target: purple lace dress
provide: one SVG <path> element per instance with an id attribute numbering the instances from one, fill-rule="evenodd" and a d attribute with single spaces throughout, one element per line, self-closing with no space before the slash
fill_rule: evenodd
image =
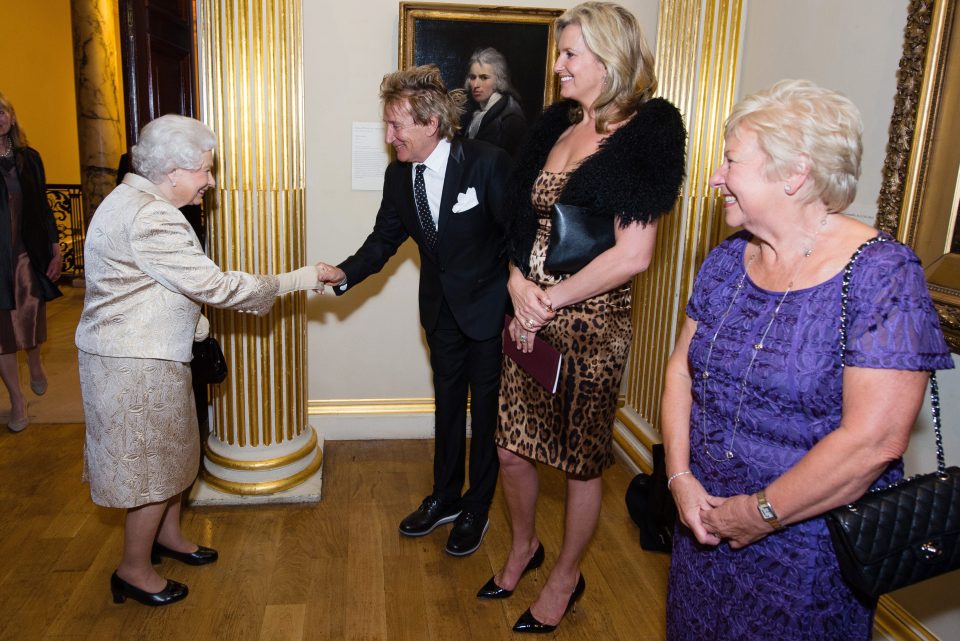
<path id="1" fill-rule="evenodd" d="M 841 371 L 839 349 L 840 274 L 819 285 L 787 294 L 746 381 L 737 434 L 730 443 L 743 379 L 753 351 L 783 294 L 758 288 L 747 277 L 715 343 L 710 360 L 706 400 L 701 379 L 713 334 L 725 313 L 744 272 L 743 254 L 750 234 L 741 232 L 724 242 L 708 256 L 699 273 L 686 313 L 699 324 L 688 354 L 693 381 L 692 393 L 690 468 L 710 494 L 720 496 L 751 494 L 765 487 L 798 462 L 812 446 L 839 425 L 841 410 Z M 670 572 L 667 614 L 668 639 L 672 641 L 749 640 L 867 641 L 870 637 L 875 603 L 860 601 L 843 582 L 824 519 L 816 518 L 789 526 L 743 549 L 700 546 L 687 529 L 678 524 Z M 860 367 L 921 370 L 952 368 L 952 361 L 927 290 L 921 265 L 911 250 L 898 242 L 883 242 L 867 248 L 854 267 L 848 305 L 847 365 Z M 876 483 L 884 485 L 902 476 L 902 462 L 893 463 Z"/>

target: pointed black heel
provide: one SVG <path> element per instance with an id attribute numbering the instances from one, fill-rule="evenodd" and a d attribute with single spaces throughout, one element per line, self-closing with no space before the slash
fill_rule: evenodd
<path id="1" fill-rule="evenodd" d="M 218 557 L 218 552 L 214 549 L 202 546 L 198 546 L 197 551 L 190 553 L 184 553 L 175 551 L 159 543 L 154 542 L 151 552 L 151 560 L 152 564 L 159 564 L 161 561 L 161 557 L 169 557 L 183 563 L 195 566 L 205 565 L 217 561 Z"/>
<path id="2" fill-rule="evenodd" d="M 136 587 L 122 579 L 114 572 L 110 579 L 110 587 L 114 603 L 124 603 L 128 597 L 148 606 L 162 606 L 171 604 L 184 599 L 188 593 L 188 587 L 181 583 L 168 579 L 165 588 L 159 592 L 151 593 Z"/>
<path id="3" fill-rule="evenodd" d="M 512 628 L 514 632 L 521 633 L 526 633 L 541 634 L 553 632 L 559 624 L 555 625 L 550 625 L 542 623 L 533 616 L 528 608 L 520 617 Z M 580 598 L 585 590 L 585 581 L 581 573 L 581 575 L 573 592 L 571 595 L 564 613 L 564 616 L 571 611 L 575 605 L 576 601 Z"/>
<path id="4" fill-rule="evenodd" d="M 504 599 L 509 597 L 513 594 L 513 590 L 508 590 L 497 585 L 495 581 L 495 577 L 492 577 L 478 592 L 476 596 L 481 599 Z M 538 568 L 543 564 L 545 557 L 544 545 L 540 543 L 537 549 L 521 573 L 521 578 L 529 572 Z"/>

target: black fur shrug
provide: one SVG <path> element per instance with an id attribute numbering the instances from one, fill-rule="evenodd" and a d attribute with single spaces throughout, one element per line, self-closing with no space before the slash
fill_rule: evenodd
<path id="1" fill-rule="evenodd" d="M 585 158 L 569 178 L 557 202 L 586 207 L 595 216 L 619 217 L 622 227 L 634 222 L 648 223 L 671 210 L 678 196 L 684 175 L 686 132 L 679 111 L 667 100 L 656 98 L 643 104 L 633 118 L 604 140 L 597 152 Z M 511 261 L 525 273 L 529 271 L 529 257 L 538 227 L 537 216 L 531 204 L 531 189 L 554 143 L 570 125 L 569 112 L 574 102 L 562 101 L 547 108 L 533 126 L 510 183 L 503 207 Z"/>

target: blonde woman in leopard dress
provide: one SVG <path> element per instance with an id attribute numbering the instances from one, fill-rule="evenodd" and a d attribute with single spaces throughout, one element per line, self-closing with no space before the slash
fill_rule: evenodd
<path id="1" fill-rule="evenodd" d="M 511 253 L 509 288 L 516 318 L 508 330 L 521 351 L 534 349 L 534 336 L 546 341 L 565 354 L 557 394 L 548 393 L 507 358 L 503 366 L 497 439 L 502 485 L 510 515 L 513 540 L 505 564 L 478 593 L 479 598 L 508 598 L 525 572 L 540 565 L 546 555 L 534 524 L 538 489 L 537 462 L 559 468 L 568 475 L 564 537 L 551 573 L 536 600 L 513 627 L 516 632 L 551 632 L 586 588 L 579 566 L 599 519 L 603 470 L 612 463 L 611 434 L 621 378 L 631 339 L 631 289 L 633 277 L 647 268 L 653 257 L 657 218 L 673 208 L 683 176 L 685 132 L 679 111 L 665 100 L 652 98 L 656 85 L 651 54 L 634 16 L 614 3 L 587 2 L 564 13 L 555 24 L 559 53 L 553 70 L 560 76 L 562 101 L 548 108 L 534 126 L 514 177 L 508 207 Z M 593 215 L 607 218 L 615 231 L 616 244 L 574 274 L 554 274 L 543 268 L 550 237 L 550 211 L 555 202 L 584 207 Z"/>

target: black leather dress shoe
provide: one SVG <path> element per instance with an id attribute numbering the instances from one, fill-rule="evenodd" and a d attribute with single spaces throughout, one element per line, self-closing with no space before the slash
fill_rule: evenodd
<path id="1" fill-rule="evenodd" d="M 402 534 L 413 537 L 426 535 L 440 525 L 454 521 L 459 516 L 460 512 L 455 503 L 445 502 L 438 497 L 432 495 L 425 498 L 419 507 L 401 521 L 399 528 Z"/>
<path id="2" fill-rule="evenodd" d="M 195 552 L 189 553 L 178 552 L 160 544 L 158 542 L 154 542 L 151 553 L 151 563 L 158 564 L 163 556 L 171 558 L 186 564 L 197 566 L 209 564 L 218 560 L 218 552 L 214 549 L 202 546 L 198 546 L 198 548 Z"/>
<path id="3" fill-rule="evenodd" d="M 508 590 L 497 585 L 495 581 L 495 577 L 492 577 L 480 590 L 476 596 L 481 599 L 504 599 L 509 597 L 513 594 L 513 590 Z M 521 574 L 521 578 L 529 572 L 540 567 L 544 561 L 545 557 L 544 545 L 540 543 L 537 549 L 524 568 Z"/>
<path id="4" fill-rule="evenodd" d="M 550 625 L 542 623 L 533 616 L 528 608 L 520 617 L 512 628 L 514 632 L 521 633 L 534 633 L 536 634 L 553 632 L 559 624 L 555 625 Z M 573 608 L 576 602 L 582 595 L 585 590 L 585 581 L 582 574 L 579 579 L 565 609 L 564 616 Z"/>
<path id="5" fill-rule="evenodd" d="M 447 553 L 456 556 L 468 556 L 478 549 L 489 526 L 489 520 L 486 514 L 480 514 L 465 510 L 458 516 L 450 533 L 445 549 Z"/>
<path id="6" fill-rule="evenodd" d="M 168 605 L 184 599 L 188 593 L 187 585 L 168 579 L 165 588 L 159 592 L 151 593 L 136 587 L 122 579 L 114 571 L 110 580 L 110 587 L 114 603 L 123 603 L 129 597 L 147 606 L 159 606 Z"/>

